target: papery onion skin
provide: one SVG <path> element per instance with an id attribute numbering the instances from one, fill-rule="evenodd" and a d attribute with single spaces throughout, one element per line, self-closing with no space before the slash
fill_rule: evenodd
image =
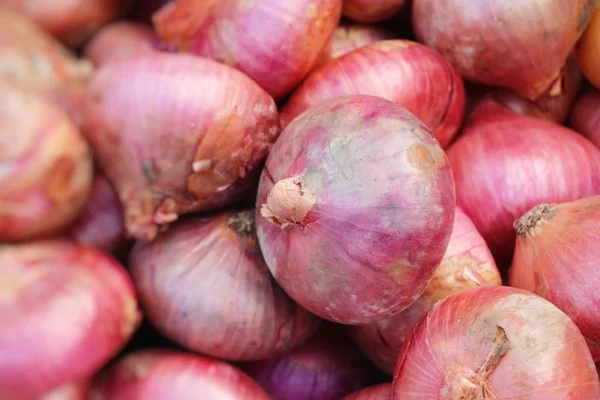
<path id="1" fill-rule="evenodd" d="M 534 205 L 545 202 L 563 202 L 600 193 L 600 151 L 590 142 L 570 129 L 546 121 L 518 115 L 488 99 L 480 104 L 472 114 L 463 130 L 462 134 L 447 152 L 455 179 L 457 203 L 470 218 L 486 241 L 498 264 L 511 259 L 514 247 L 515 234 L 512 228 L 513 222 Z"/>
<path id="2" fill-rule="evenodd" d="M 392 375 L 397 361 L 399 352 L 415 325 L 437 302 L 463 290 L 484 285 L 502 285 L 501 278 L 493 258 L 483 239 L 479 234 L 471 221 L 458 206 L 455 212 L 454 228 L 444 257 L 433 278 L 429 283 L 421 296 L 404 311 L 391 317 L 369 324 L 349 327 L 350 334 L 366 356 L 385 373 Z"/>
<path id="3" fill-rule="evenodd" d="M 69 46 L 77 47 L 83 43 L 97 31 L 100 27 L 121 15 L 131 1 L 127 0 L 36 0 L 0 0 L 0 5 L 20 13 Z"/>
<path id="4" fill-rule="evenodd" d="M 445 154 L 426 126 L 402 107 L 383 99 L 370 96 L 349 96 L 326 101 L 308 110 L 292 122 L 272 148 L 261 178 L 257 199 L 257 231 L 260 245 L 269 269 L 284 290 L 304 308 L 331 321 L 348 324 L 368 323 L 400 312 L 420 295 L 442 259 L 451 233 L 455 206 L 453 179 Z"/>
<path id="5" fill-rule="evenodd" d="M 438 53 L 418 43 L 405 40 L 390 40 L 373 43 L 331 61 L 312 72 L 309 76 L 288 100 L 281 112 L 283 129 L 297 116 L 311 106 L 333 97 L 349 95 L 370 95 L 385 98 L 406 108 L 427 125 L 443 148 L 448 145 L 457 132 L 462 121 L 465 104 L 465 92 L 462 79 L 448 62 L 443 59 Z"/>
<path id="6" fill-rule="evenodd" d="M 80 132 L 63 111 L 55 107 L 37 93 L 0 80 L 0 160 L 0 241 L 15 241 L 56 234 L 74 220 L 84 205 L 90 190 L 93 173 L 93 165 L 91 152 Z"/>
<path id="7" fill-rule="evenodd" d="M 92 182 L 91 191 L 86 203 L 76 220 L 71 225 L 68 230 L 67 236 L 81 244 L 102 249 L 112 254 L 116 254 L 126 246 L 125 230 L 121 205 L 118 197 L 113 187 L 103 175 L 97 174 Z"/>
<path id="8" fill-rule="evenodd" d="M 152 29 L 142 24 L 126 21 L 119 21 L 105 26 L 92 38 L 85 48 L 84 55 L 86 59 L 93 63 L 96 67 L 109 61 L 131 57 L 139 54 L 156 51 L 158 39 Z"/>
<path id="9" fill-rule="evenodd" d="M 599 39 L 600 31 L 600 10 L 597 6 L 586 29 L 577 44 L 576 49 L 577 61 L 584 75 L 596 88 L 600 88 L 600 43 Z"/>
<path id="10" fill-rule="evenodd" d="M 580 96 L 571 111 L 570 120 L 570 126 L 575 130 L 587 138 L 599 148 L 600 148 L 600 93 L 597 89 L 592 89 Z"/>
<path id="11" fill-rule="evenodd" d="M 94 387 L 93 394 L 100 400 L 195 400 L 199 398 L 212 399 L 245 400 L 269 400 L 267 394 L 251 379 L 241 371 L 227 363 L 202 356 L 177 351 L 159 350 L 147 350 L 131 353 L 123 358 L 101 375 Z"/>
<path id="12" fill-rule="evenodd" d="M 89 380 L 84 380 L 80 382 L 70 383 L 66 383 L 46 393 L 40 398 L 35 400 L 90 400 L 89 394 L 92 382 Z"/>
<path id="13" fill-rule="evenodd" d="M 181 50 L 205 57 L 211 58 L 242 71 L 278 100 L 293 90 L 318 62 L 321 55 L 340 19 L 342 0 L 260 0 L 249 2 L 245 0 L 175 0 L 165 6 L 154 15 L 154 22 L 158 35 L 167 43 L 175 46 Z"/>
<path id="14" fill-rule="evenodd" d="M 185 213 L 222 207 L 238 201 L 242 193 L 254 185 L 259 166 L 279 133 L 279 118 L 274 100 L 255 83 L 238 71 L 213 61 L 185 54 L 172 54 L 155 52 L 109 63 L 102 66 L 90 84 L 86 104 L 86 134 L 106 175 L 114 185 L 123 204 L 127 231 L 133 238 L 151 240 L 159 231 Z"/>
<path id="15" fill-rule="evenodd" d="M 254 209 L 244 211 L 223 213 L 213 217 L 197 218 L 181 221 L 151 243 L 138 243 L 130 256 L 130 271 L 139 294 L 141 303 L 149 320 L 166 336 L 189 349 L 218 358 L 239 361 L 244 361 L 265 359 L 290 350 L 308 338 L 318 327 L 320 319 L 299 307 L 277 286 L 263 260 L 256 238 L 254 223 Z"/>
<path id="16" fill-rule="evenodd" d="M 65 382 L 74 382 L 87 378 L 96 372 L 123 347 L 138 325 L 140 319 L 134 289 L 126 270 L 112 258 L 101 251 L 76 245 L 66 241 L 46 241 L 15 245 L 0 246 L 0 313 L 2 320 L 0 327 L 0 377 L 0 399 L 25 399 L 42 394 Z"/>
<path id="17" fill-rule="evenodd" d="M 408 0 L 343 0 L 343 15 L 355 21 L 363 23 L 368 23 L 379 22 L 389 18 L 398 13 L 404 7 Z"/>
<path id="18" fill-rule="evenodd" d="M 319 64 L 322 64 L 333 58 L 337 58 L 352 51 L 377 41 L 387 40 L 393 38 L 393 34 L 376 26 L 355 24 L 349 25 L 345 24 L 336 27 L 330 40 L 323 53 Z"/>
<path id="19" fill-rule="evenodd" d="M 597 311 L 597 306 L 600 302 L 600 294 L 597 289 L 600 282 L 600 274 L 597 267 L 600 254 L 600 231 L 598 222 L 600 217 L 600 196 L 594 196 L 570 202 L 559 204 L 544 204 L 535 207 L 523 215 L 514 225 L 517 233 L 516 247 L 510 274 L 510 285 L 533 292 L 543 297 L 565 312 L 578 327 L 588 342 L 592 355 L 596 361 L 600 361 L 600 317 Z"/>
<path id="20" fill-rule="evenodd" d="M 390 400 L 392 393 L 392 388 L 391 383 L 381 383 L 383 384 L 374 385 L 363 389 L 359 391 L 346 396 L 341 400 Z"/>
<path id="21" fill-rule="evenodd" d="M 360 352 L 346 335 L 342 327 L 327 323 L 308 341 L 291 352 L 277 357 L 262 361 L 247 364 L 242 368 L 261 385 L 273 400 L 337 400 L 346 395 L 373 383 L 376 376 L 376 370 Z"/>
<path id="22" fill-rule="evenodd" d="M 600 399 L 600 385 L 593 361 L 583 337 L 572 321 L 560 310 L 542 298 L 529 292 L 509 287 L 485 286 L 461 292 L 441 301 L 417 324 L 400 356 L 394 376 L 392 399 L 494 399 L 515 398 L 535 400 L 574 399 Z"/>
<path id="23" fill-rule="evenodd" d="M 475 0 L 455 0 L 440 2 L 436 0 L 414 0 L 413 5 L 413 23 L 416 36 L 420 41 L 437 50 L 451 63 L 464 78 L 480 83 L 508 88 L 531 101 L 540 96 L 555 82 L 573 47 L 589 21 L 596 3 L 596 0 L 537 0 L 522 2 L 482 2 Z"/>

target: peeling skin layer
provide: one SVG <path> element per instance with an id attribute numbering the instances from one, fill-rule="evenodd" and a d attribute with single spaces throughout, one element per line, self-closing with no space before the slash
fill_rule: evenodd
<path id="1" fill-rule="evenodd" d="M 101 68 L 90 85 L 86 106 L 87 122 L 85 132 L 107 176 L 115 186 L 123 204 L 128 232 L 137 239 L 153 239 L 160 227 L 174 221 L 181 214 L 226 206 L 237 200 L 244 191 L 255 182 L 259 166 L 279 132 L 278 114 L 273 99 L 246 76 L 233 69 L 210 60 L 184 54 L 169 54 L 156 53 L 109 63 Z"/>
<path id="2" fill-rule="evenodd" d="M 342 323 L 365 323 L 399 312 L 418 297 L 441 261 L 451 233 L 455 205 L 452 176 L 444 152 L 422 123 L 404 109 L 383 99 L 367 96 L 354 96 L 327 101 L 311 109 L 291 123 L 273 147 L 262 174 L 257 201 L 257 209 L 267 202 L 267 198 L 276 183 L 287 178 L 300 177 L 303 183 L 302 190 L 314 194 L 316 201 L 304 218 L 305 226 L 293 226 L 286 229 L 259 215 L 257 219 L 258 236 L 267 265 L 282 287 L 301 305 L 320 316 Z"/>
<path id="3" fill-rule="evenodd" d="M 550 303 L 529 292 L 507 287 L 495 287 L 487 286 L 464 291 L 438 303 L 416 327 L 400 356 L 394 378 L 392 399 L 412 400 L 433 399 L 455 400 L 459 394 L 472 396 L 461 398 L 489 400 L 493 399 L 524 398 L 535 400 L 594 399 L 600 398 L 600 385 L 595 367 L 584 338 L 570 319 Z M 485 390 L 485 396 L 473 397 L 474 389 Z M 499 327 L 503 330 L 507 341 L 500 340 Z M 492 363 L 496 366 L 493 370 L 487 369 Z M 486 376 L 486 380 L 476 379 L 482 377 L 483 372 Z M 509 344 L 508 351 L 502 344 Z"/>

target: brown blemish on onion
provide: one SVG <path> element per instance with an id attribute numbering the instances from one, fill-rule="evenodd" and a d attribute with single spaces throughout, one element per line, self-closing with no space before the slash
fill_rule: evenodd
<path id="1" fill-rule="evenodd" d="M 413 45 L 411 42 L 402 40 L 384 40 L 382 41 L 376 42 L 371 46 L 374 48 L 385 52 L 389 52 L 397 50 L 405 49 Z"/>
<path id="2" fill-rule="evenodd" d="M 254 210 L 246 210 L 244 211 L 230 213 L 227 218 L 227 226 L 234 231 L 237 235 L 241 237 L 252 236 L 255 234 L 255 215 Z"/>
<path id="3" fill-rule="evenodd" d="M 419 143 L 414 144 L 408 149 L 407 154 L 408 161 L 410 165 L 418 169 L 429 169 L 435 166 L 436 162 L 428 147 Z"/>
<path id="4" fill-rule="evenodd" d="M 69 158 L 61 158 L 55 163 L 50 172 L 50 180 L 47 187 L 47 193 L 52 200 L 57 201 L 64 201 L 73 195 L 73 193 L 71 189 L 77 168 L 73 160 Z"/>
<path id="5" fill-rule="evenodd" d="M 540 233 L 546 223 L 556 215 L 557 209 L 555 204 L 542 204 L 535 207 L 522 216 L 521 218 L 514 222 L 513 226 L 518 237 L 534 236 Z"/>
<path id="6" fill-rule="evenodd" d="M 400 284 L 406 284 L 406 276 L 407 272 L 410 268 L 410 264 L 399 262 L 394 264 L 393 264 L 388 267 L 388 275 L 396 282 Z"/>

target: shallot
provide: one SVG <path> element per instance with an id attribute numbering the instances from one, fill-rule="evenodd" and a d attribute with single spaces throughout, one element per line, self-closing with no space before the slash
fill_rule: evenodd
<path id="1" fill-rule="evenodd" d="M 539 400 L 560 399 L 600 399 L 600 384 L 593 360 L 583 337 L 573 322 L 561 311 L 549 302 L 527 291 L 506 287 L 485 286 L 461 292 L 441 301 L 417 324 L 400 355 L 394 376 L 392 399 L 412 400 L 437 399 L 517 399 Z"/>
<path id="2" fill-rule="evenodd" d="M 390 400 L 392 392 L 392 387 L 390 383 L 383 383 L 376 385 L 370 386 L 361 390 L 346 396 L 341 400 Z"/>
<path id="3" fill-rule="evenodd" d="M 586 29 L 577 44 L 576 51 L 578 64 L 584 75 L 596 88 L 600 88 L 600 8 L 596 7 L 595 11 Z"/>
<path id="4" fill-rule="evenodd" d="M 407 2 L 407 0 L 343 0 L 343 15 L 358 22 L 369 23 L 381 21 L 390 18 L 401 10 Z"/>
<path id="5" fill-rule="evenodd" d="M 260 245 L 268 267 L 283 289 L 302 306 L 321 317 L 337 322 L 349 324 L 367 323 L 398 313 L 411 304 L 421 294 L 442 259 L 451 234 L 455 208 L 454 185 L 451 171 L 444 152 L 425 125 L 404 108 L 384 99 L 370 96 L 347 96 L 325 101 L 301 114 L 287 127 L 272 148 L 261 177 L 257 199 L 257 229 Z"/>
<path id="6" fill-rule="evenodd" d="M 600 90 L 592 89 L 580 96 L 571 111 L 570 122 L 570 126 L 575 130 L 587 138 L 599 148 L 600 148 Z"/>
<path id="7" fill-rule="evenodd" d="M 106 176 L 114 185 L 123 204 L 127 232 L 136 239 L 153 239 L 159 231 L 185 213 L 222 207 L 240 200 L 243 193 L 255 184 L 261 165 L 272 143 L 279 134 L 279 121 L 276 106 L 272 98 L 250 79 L 234 69 L 210 60 L 189 55 L 154 52 L 108 63 L 100 67 L 90 84 L 86 104 L 86 135 Z"/>

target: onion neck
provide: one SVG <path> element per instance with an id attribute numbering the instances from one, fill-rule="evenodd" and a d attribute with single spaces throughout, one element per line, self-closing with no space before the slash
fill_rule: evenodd
<path id="1" fill-rule="evenodd" d="M 524 237 L 538 235 L 542 230 L 543 226 L 555 216 L 557 212 L 556 204 L 542 204 L 533 208 L 516 221 L 513 226 L 518 237 Z"/>
<path id="2" fill-rule="evenodd" d="M 296 176 L 291 178 L 282 179 L 275 184 L 268 195 L 266 204 L 263 204 L 260 211 L 262 216 L 268 220 L 284 229 L 291 226 L 305 226 L 308 214 L 316 202 L 316 197 L 305 185 L 301 177 Z"/>

